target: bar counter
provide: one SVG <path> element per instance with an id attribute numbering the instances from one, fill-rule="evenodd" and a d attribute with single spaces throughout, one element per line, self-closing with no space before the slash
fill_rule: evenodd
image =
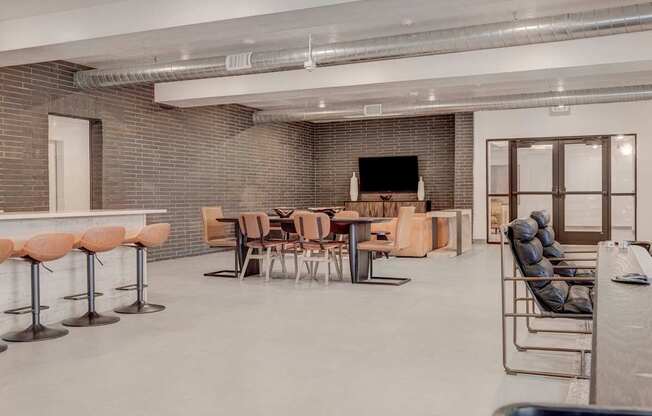
<path id="1" fill-rule="evenodd" d="M 123 226 L 128 230 L 137 230 L 146 224 L 146 214 L 163 214 L 166 210 L 153 210 L 98 210 L 78 212 L 14 212 L 0 213 L 0 237 L 15 240 L 23 240 L 39 234 L 57 232 L 80 233 L 92 227 L 113 225 Z M 65 258 L 45 264 L 54 271 L 50 273 L 42 267 L 41 274 L 41 305 L 46 305 L 50 308 L 41 312 L 42 321 L 47 324 L 57 322 L 69 317 L 79 316 L 86 311 L 87 305 L 85 300 L 76 301 L 64 300 L 62 297 L 86 292 L 86 264 L 85 255 L 78 251 L 71 251 Z M 116 291 L 115 287 L 136 283 L 136 251 L 126 247 L 118 247 L 117 249 L 97 255 L 105 265 L 96 264 L 96 291 L 104 294 L 96 300 L 97 312 L 110 311 L 115 307 L 127 304 L 134 300 L 135 293 L 130 291 Z M 30 324 L 31 314 L 11 315 L 1 312 L 29 305 L 30 301 L 30 263 L 20 260 L 9 260 L 0 264 L 0 333 L 26 327 Z"/>

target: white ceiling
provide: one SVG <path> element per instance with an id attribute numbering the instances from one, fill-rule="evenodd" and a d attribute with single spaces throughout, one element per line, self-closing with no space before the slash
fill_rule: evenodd
<path id="1" fill-rule="evenodd" d="M 72 10 L 86 8 L 98 5 L 118 2 L 124 0 L 0 0 L 0 21 L 14 19 L 18 19 L 35 16 Z"/>
<path id="2" fill-rule="evenodd" d="M 161 62 L 221 55 L 251 50 L 270 50 L 306 46 L 308 35 L 312 34 L 315 43 L 320 44 L 437 29 L 565 13 L 598 8 L 621 6 L 641 2 L 639 0 L 404 0 L 365 0 L 323 7 L 209 23 L 198 24 L 170 29 L 144 32 L 123 37 L 118 36 L 106 39 L 106 47 L 96 49 L 99 53 L 77 58 L 76 62 L 98 68 L 108 68 L 141 63 Z M 186 2 L 187 8 L 193 2 Z"/>

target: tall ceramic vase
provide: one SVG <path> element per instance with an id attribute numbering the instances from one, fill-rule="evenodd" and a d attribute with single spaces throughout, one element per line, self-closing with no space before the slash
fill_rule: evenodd
<path id="1" fill-rule="evenodd" d="M 350 179 L 350 195 L 351 201 L 357 201 L 358 199 L 358 179 L 354 171 L 353 174 L 351 178 Z"/>
<path id="2" fill-rule="evenodd" d="M 418 183 L 417 196 L 417 197 L 419 201 L 423 201 L 425 198 L 425 189 L 424 182 L 422 177 L 421 176 Z"/>

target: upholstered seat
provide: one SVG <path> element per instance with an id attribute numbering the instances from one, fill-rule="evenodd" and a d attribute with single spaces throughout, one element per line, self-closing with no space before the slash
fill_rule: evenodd
<path id="1" fill-rule="evenodd" d="M 258 240 L 247 241 L 247 246 L 253 248 L 261 249 L 269 247 L 275 248 L 276 247 L 291 245 L 287 240 L 266 240 L 262 241 Z"/>
<path id="2" fill-rule="evenodd" d="M 4 239 L 0 239 L 0 263 L 4 262 L 6 260 L 11 257 L 11 256 L 14 251 L 14 244 L 12 240 Z"/>
<path id="3" fill-rule="evenodd" d="M 118 226 L 108 226 L 104 227 L 94 227 L 81 234 L 76 236 L 74 246 L 74 248 L 96 253 L 104 252 L 112 250 L 120 245 L 124 242 L 126 232 L 124 227 Z"/>
<path id="4" fill-rule="evenodd" d="M 331 221 L 327 214 L 320 212 L 301 212 L 292 215 L 294 226 L 298 233 L 300 239 L 297 244 L 302 250 L 300 260 L 305 264 L 310 276 L 315 280 L 320 262 L 326 263 L 327 267 L 327 271 L 325 275 L 325 283 L 328 284 L 330 279 L 331 264 L 333 264 L 340 279 L 343 280 L 342 267 L 342 249 L 347 243 L 341 240 L 337 241 L 325 240 L 331 232 Z M 299 257 L 297 252 L 295 252 L 295 281 L 298 282 L 301 276 L 299 264 Z M 345 215 L 355 215 L 350 213 Z"/>
<path id="5" fill-rule="evenodd" d="M 257 259 L 262 266 L 260 269 L 265 271 L 265 280 L 269 281 L 275 259 L 279 259 L 282 266 L 283 273 L 286 273 L 286 268 L 284 254 L 284 250 L 287 245 L 292 245 L 293 243 L 286 240 L 274 240 L 269 238 L 271 228 L 269 218 L 267 214 L 263 212 L 249 212 L 240 214 L 239 219 L 239 227 L 248 248 L 244 263 L 239 275 L 239 280 L 243 279 L 249 264 L 252 259 Z M 258 255 L 253 251 L 258 250 Z"/>
<path id="6" fill-rule="evenodd" d="M 391 240 L 370 240 L 358 243 L 358 250 L 379 252 L 388 253 L 395 249 L 395 242 Z"/>
<path id="7" fill-rule="evenodd" d="M 171 229 L 170 224 L 164 223 L 160 223 L 158 224 L 147 225 L 138 231 L 132 231 L 128 233 L 123 240 L 123 244 L 132 244 L 144 247 L 156 247 L 165 243 L 169 237 Z"/>
<path id="8" fill-rule="evenodd" d="M 72 250 L 75 242 L 75 237 L 73 234 L 61 233 L 51 233 L 38 235 L 26 241 L 15 241 L 12 257 L 23 258 L 28 258 L 37 262 L 46 262 L 56 260 L 63 257 Z"/>
<path id="9" fill-rule="evenodd" d="M 516 262 L 524 277 L 534 277 L 539 278 L 554 277 L 557 270 L 553 264 L 543 255 L 543 246 L 537 236 L 539 230 L 537 222 L 531 218 L 514 220 L 508 227 L 508 237 L 514 253 Z M 590 296 L 590 289 L 582 285 L 577 285 L 564 281 L 539 280 L 526 282 L 541 306 L 547 310 L 559 313 L 592 313 L 592 302 Z"/>

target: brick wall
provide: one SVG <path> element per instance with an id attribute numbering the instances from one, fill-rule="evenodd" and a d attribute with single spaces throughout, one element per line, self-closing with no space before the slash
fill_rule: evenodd
<path id="1" fill-rule="evenodd" d="M 93 196 L 101 198 L 103 208 L 163 208 L 169 210 L 167 214 L 149 218 L 151 222 L 170 221 L 173 231 L 169 243 L 150 254 L 153 260 L 208 252 L 201 240 L 200 206 L 223 205 L 227 214 L 282 205 L 314 205 L 313 129 L 310 124 L 284 124 L 254 127 L 251 120 L 252 109 L 239 106 L 204 107 L 189 109 L 164 109 L 153 102 L 152 85 L 81 92 L 72 86 L 72 74 L 81 67 L 65 62 L 50 63 L 0 68 L 0 208 L 10 212 L 48 210 L 48 113 L 101 120 L 101 172 L 93 172 L 93 178 L 101 178 L 101 191 L 93 188 Z M 94 145 L 99 133 L 92 129 Z"/>
<path id="2" fill-rule="evenodd" d="M 455 113 L 455 164 L 454 168 L 455 172 L 454 181 L 454 206 L 458 208 L 472 208 L 473 204 L 473 124 L 473 113 Z"/>
<path id="3" fill-rule="evenodd" d="M 340 204 L 349 198 L 349 179 L 354 171 L 358 173 L 358 157 L 375 156 L 418 155 L 419 174 L 424 178 L 426 195 L 426 199 L 432 200 L 432 209 L 453 208 L 455 196 L 456 159 L 455 155 L 456 143 L 456 115 L 436 115 L 436 116 L 339 122 L 315 124 L 315 159 L 317 199 L 319 205 Z M 460 177 L 464 166 L 460 164 Z"/>

